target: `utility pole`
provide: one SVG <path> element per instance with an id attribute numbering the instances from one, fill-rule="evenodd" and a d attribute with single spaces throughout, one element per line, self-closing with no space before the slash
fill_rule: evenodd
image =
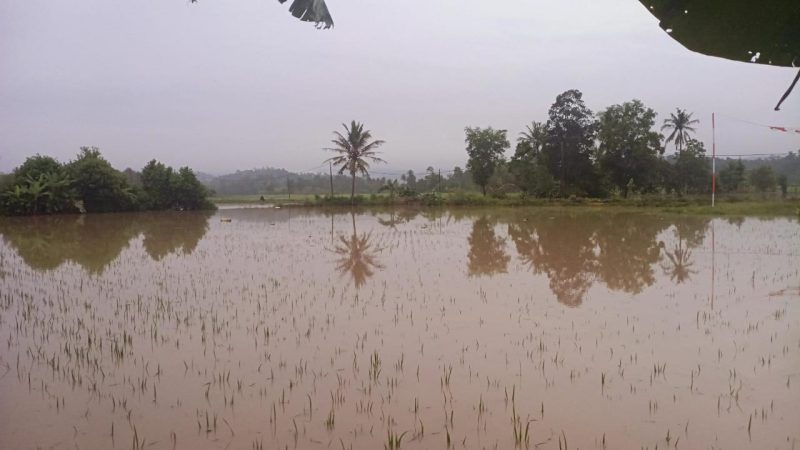
<path id="1" fill-rule="evenodd" d="M 715 164 L 716 156 L 715 133 L 715 114 L 716 113 L 712 112 L 712 190 L 711 203 L 712 209 L 715 205 L 716 183 L 716 169 Z M 712 281 L 713 279 L 713 271 L 712 273 Z M 712 232 L 713 234 L 713 227 Z"/>
<path id="2" fill-rule="evenodd" d="M 333 183 L 332 170 L 332 162 L 329 162 L 330 180 L 330 195 L 332 199 L 334 195 Z"/>
<path id="3" fill-rule="evenodd" d="M 287 174 L 287 187 L 288 199 L 291 199 L 290 178 L 289 174 L 288 176 Z"/>
<path id="4" fill-rule="evenodd" d="M 442 178 L 441 173 L 441 169 L 439 169 L 438 172 L 438 187 L 437 189 L 440 194 L 442 192 L 441 187 Z"/>
<path id="5" fill-rule="evenodd" d="M 560 193 L 560 197 L 564 197 L 565 170 L 565 164 L 564 159 L 565 155 L 564 142 L 564 137 L 562 137 L 561 142 L 560 148 L 561 152 L 560 162 L 561 168 Z"/>

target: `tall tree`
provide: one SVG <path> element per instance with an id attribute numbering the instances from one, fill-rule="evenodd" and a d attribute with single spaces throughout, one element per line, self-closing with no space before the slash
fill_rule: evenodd
<path id="1" fill-rule="evenodd" d="M 86 212 L 107 212 L 132 210 L 138 207 L 138 200 L 133 189 L 128 185 L 127 180 L 122 173 L 114 169 L 108 161 L 103 158 L 98 148 L 94 147 L 82 147 L 77 158 L 66 166 L 66 172 L 73 181 L 78 198 L 82 199 Z"/>
<path id="2" fill-rule="evenodd" d="M 593 148 L 596 124 L 593 113 L 585 104 L 582 99 L 582 93 L 578 90 L 568 90 L 558 96 L 549 111 L 549 119 L 546 125 L 547 141 L 542 153 L 548 167 L 553 177 L 560 181 L 560 195 L 565 196 L 568 190 L 584 193 L 596 193 L 598 186 L 591 159 Z"/>
<path id="3" fill-rule="evenodd" d="M 325 149 L 339 154 L 326 160 L 339 168 L 338 173 L 350 172 L 351 178 L 351 204 L 354 200 L 355 178 L 357 173 L 368 176 L 369 172 L 370 162 L 386 162 L 377 156 L 376 149 L 386 142 L 382 140 L 373 140 L 370 130 L 364 130 L 362 123 L 352 121 L 350 125 L 342 124 L 346 135 L 334 130 L 335 139 L 331 141 L 335 147 Z"/>
<path id="4" fill-rule="evenodd" d="M 153 159 L 142 170 L 140 175 L 141 185 L 145 195 L 146 207 L 154 209 L 169 209 L 174 207 L 174 194 L 171 186 L 173 175 L 173 169 Z"/>
<path id="5" fill-rule="evenodd" d="M 538 157 L 547 140 L 547 129 L 545 123 L 534 121 L 526 126 L 526 130 L 519 133 L 516 150 L 515 157 L 531 160 Z"/>
<path id="6" fill-rule="evenodd" d="M 750 171 L 749 178 L 750 183 L 757 191 L 762 193 L 775 191 L 776 179 L 772 168 L 768 166 L 761 166 Z"/>
<path id="7" fill-rule="evenodd" d="M 652 109 L 646 107 L 638 99 L 618 105 L 612 105 L 599 114 L 597 160 L 601 171 L 612 185 L 620 189 L 624 197 L 627 197 L 630 184 L 634 184 L 641 189 L 652 190 L 657 182 L 656 177 L 657 159 L 664 151 L 661 145 L 661 135 L 653 130 L 656 114 Z"/>
<path id="8" fill-rule="evenodd" d="M 745 166 L 741 160 L 736 160 L 731 162 L 719 171 L 719 181 L 722 189 L 727 192 L 737 192 L 744 185 L 745 179 Z"/>
<path id="9" fill-rule="evenodd" d="M 676 113 L 670 113 L 670 117 L 664 120 L 661 131 L 667 130 L 671 131 L 666 140 L 666 144 L 674 141 L 679 154 L 680 154 L 684 146 L 691 138 L 691 134 L 697 131 L 691 126 L 699 123 L 698 119 L 692 119 L 693 113 L 688 113 L 680 108 L 676 108 Z"/>
<path id="10" fill-rule="evenodd" d="M 22 165 L 16 168 L 13 173 L 16 178 L 16 182 L 19 183 L 28 178 L 33 179 L 38 179 L 41 175 L 55 173 L 61 171 L 63 167 L 57 160 L 49 156 L 45 156 L 38 154 L 27 158 Z"/>
<path id="11" fill-rule="evenodd" d="M 675 164 L 675 170 L 677 174 L 677 180 L 681 185 L 675 186 L 676 190 L 681 190 L 685 193 L 694 193 L 707 192 L 710 187 L 710 165 L 709 158 L 706 157 L 706 152 L 703 143 L 694 139 L 690 139 L 686 144 L 686 148 L 678 155 Z"/>
<path id="12" fill-rule="evenodd" d="M 539 197 L 548 197 L 554 193 L 556 184 L 544 163 L 543 150 L 548 138 L 546 124 L 535 121 L 526 126 L 526 131 L 520 132 L 515 149 L 509 165 L 509 170 L 514 176 L 517 186 L 529 194 Z"/>
<path id="13" fill-rule="evenodd" d="M 506 136 L 507 130 L 495 130 L 491 127 L 484 128 L 476 127 L 466 127 L 465 129 L 468 158 L 467 169 L 472 173 L 473 179 L 480 188 L 484 196 L 486 195 L 486 187 L 490 178 L 494 172 L 497 164 L 504 161 L 504 152 L 511 146 Z"/>

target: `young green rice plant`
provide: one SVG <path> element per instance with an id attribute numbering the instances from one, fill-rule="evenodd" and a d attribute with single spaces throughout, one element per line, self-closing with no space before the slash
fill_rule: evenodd
<path id="1" fill-rule="evenodd" d="M 326 427 L 329 431 L 333 430 L 333 429 L 335 425 L 335 411 L 333 407 L 334 406 L 332 406 L 327 418 L 326 417 L 325 423 Z"/>
<path id="2" fill-rule="evenodd" d="M 443 374 L 441 378 L 441 383 L 442 387 L 449 387 L 453 368 L 451 364 L 448 368 L 443 368 Z"/>
<path id="3" fill-rule="evenodd" d="M 526 449 L 529 445 L 530 439 L 530 426 L 531 420 L 527 420 L 524 425 L 516 410 L 515 406 L 512 402 L 512 425 L 515 447 L 520 448 L 524 446 Z"/>
<path id="4" fill-rule="evenodd" d="M 369 377 L 372 382 L 377 383 L 380 376 L 381 370 L 381 359 L 376 349 L 373 353 L 370 359 Z"/>
<path id="5" fill-rule="evenodd" d="M 390 429 L 387 433 L 387 441 L 384 445 L 384 450 L 399 450 L 401 447 L 402 440 L 405 435 L 408 432 L 406 431 L 399 435 L 395 433 Z"/>

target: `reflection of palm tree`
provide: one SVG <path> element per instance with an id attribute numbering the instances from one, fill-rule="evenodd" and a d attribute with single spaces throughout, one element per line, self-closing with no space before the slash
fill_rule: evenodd
<path id="1" fill-rule="evenodd" d="M 397 225 L 409 222 L 418 216 L 420 212 L 410 209 L 404 209 L 396 210 L 392 209 L 389 213 L 389 218 L 385 219 L 380 217 L 377 218 L 377 220 L 380 225 L 395 229 Z"/>
<path id="2" fill-rule="evenodd" d="M 669 275 L 671 280 L 679 284 L 689 279 L 690 275 L 697 273 L 697 271 L 690 269 L 693 264 L 691 260 L 691 249 L 687 248 L 683 249 L 683 240 L 680 238 L 673 252 L 664 251 L 672 266 L 661 265 L 667 275 Z"/>
<path id="3" fill-rule="evenodd" d="M 371 242 L 371 233 L 363 233 L 359 236 L 356 230 L 354 215 L 351 214 L 353 222 L 353 232 L 349 238 L 343 235 L 339 235 L 339 241 L 336 245 L 333 251 L 338 255 L 336 262 L 338 271 L 343 275 L 350 274 L 357 289 L 363 286 L 368 278 L 374 275 L 374 269 L 383 269 L 383 267 L 377 259 L 376 253 L 382 250 Z"/>
<path id="4" fill-rule="evenodd" d="M 379 192 L 389 192 L 391 204 L 394 204 L 395 197 L 400 189 L 399 182 L 396 180 L 389 180 L 386 184 L 380 187 Z"/>
<path id="5" fill-rule="evenodd" d="M 689 279 L 691 275 L 698 273 L 692 269 L 693 263 L 690 250 L 702 244 L 705 238 L 705 234 L 709 223 L 708 219 L 685 218 L 687 219 L 676 222 L 674 233 L 677 238 L 677 244 L 672 252 L 665 251 L 669 265 L 662 264 L 662 268 L 671 280 L 679 284 Z M 659 244 L 663 248 L 664 244 Z"/>
<path id="6" fill-rule="evenodd" d="M 397 225 L 404 221 L 402 217 L 395 214 L 395 210 L 391 210 L 389 214 L 389 218 L 385 219 L 378 217 L 377 220 L 380 225 L 395 229 Z"/>

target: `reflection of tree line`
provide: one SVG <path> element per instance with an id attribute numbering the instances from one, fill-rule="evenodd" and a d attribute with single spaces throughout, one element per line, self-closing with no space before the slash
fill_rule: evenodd
<path id="1" fill-rule="evenodd" d="M 513 242 L 521 262 L 534 273 L 547 276 L 552 290 L 560 302 L 570 306 L 579 306 L 593 282 L 600 281 L 611 289 L 636 294 L 655 282 L 654 268 L 657 264 L 672 281 L 679 283 L 689 280 L 696 272 L 693 268 L 692 250 L 703 243 L 709 219 L 694 217 L 683 217 L 673 220 L 642 214 L 556 214 L 554 218 L 537 214 L 524 217 L 514 213 L 494 212 L 477 216 L 463 211 L 426 210 L 422 217 L 429 222 L 472 219 L 472 230 L 468 237 L 467 271 L 470 276 L 494 275 L 507 272 L 511 258 L 507 250 L 507 239 Z M 0 234 L 5 242 L 20 255 L 30 267 L 40 270 L 51 270 L 70 260 L 93 273 L 102 272 L 132 241 L 141 235 L 144 249 L 152 259 L 160 260 L 172 253 L 191 253 L 206 233 L 211 212 L 162 212 L 157 213 L 9 218 L 0 221 Z M 355 288 L 362 287 L 375 272 L 384 268 L 378 257 L 381 248 L 373 242 L 373 233 L 358 233 L 354 215 L 351 211 L 352 233 L 339 235 L 332 245 L 337 271 L 352 278 Z M 379 225 L 393 228 L 416 219 L 422 212 L 411 210 L 373 212 Z M 240 220 L 285 220 L 292 216 L 281 210 L 225 213 Z M 657 241 L 658 234 L 671 227 L 676 241 L 668 245 Z M 497 225 L 507 225 L 508 238 L 497 236 Z"/>
<path id="2" fill-rule="evenodd" d="M 691 249 L 702 244 L 709 221 L 705 218 L 685 217 L 672 222 L 656 216 L 642 215 L 561 215 L 556 218 L 535 217 L 508 222 L 508 232 L 522 261 L 535 273 L 547 275 L 552 290 L 560 302 L 570 306 L 579 306 L 593 281 L 602 281 L 610 289 L 636 294 L 655 282 L 654 266 L 661 261 L 662 267 L 672 280 L 679 283 L 687 280 L 692 273 Z M 669 248 L 662 242 L 657 242 L 657 235 L 672 226 L 677 241 L 673 248 Z"/>
<path id="3" fill-rule="evenodd" d="M 0 236 L 31 267 L 38 270 L 51 270 L 68 261 L 78 264 L 93 273 L 100 273 L 129 245 L 130 241 L 142 235 L 144 249 L 153 260 L 160 260 L 171 253 L 191 253 L 208 230 L 208 220 L 213 212 L 160 212 L 155 213 L 81 215 L 14 218 L 7 218 L 0 221 Z"/>
<path id="4" fill-rule="evenodd" d="M 664 274 L 677 283 L 685 282 L 696 272 L 693 268 L 692 249 L 703 243 L 710 219 L 695 217 L 683 217 L 672 219 L 642 214 L 557 214 L 553 217 L 539 215 L 523 216 L 496 212 L 476 216 L 463 211 L 427 210 L 424 218 L 429 221 L 469 219 L 473 221 L 471 232 L 468 237 L 467 271 L 470 276 L 489 276 L 507 272 L 511 258 L 507 251 L 507 239 L 513 242 L 520 259 L 533 273 L 547 276 L 552 290 L 560 302 L 570 306 L 580 305 L 591 285 L 597 281 L 603 282 L 609 289 L 636 294 L 656 282 L 655 267 L 660 264 Z M 374 254 L 380 250 L 371 243 L 371 234 L 358 234 L 353 223 L 353 234 L 348 238 L 341 235 L 335 251 L 341 257 L 337 261 L 339 272 L 351 275 L 357 288 L 362 286 L 375 270 L 383 267 Z M 380 225 L 392 228 L 415 219 L 421 212 L 412 210 L 393 210 L 373 213 Z M 668 245 L 657 240 L 659 234 L 671 228 L 676 241 Z M 497 236 L 496 227 L 500 224 L 507 224 L 508 238 Z"/>
<path id="5" fill-rule="evenodd" d="M 507 272 L 511 257 L 507 251 L 507 239 L 512 241 L 522 263 L 534 273 L 547 276 L 552 290 L 560 302 L 572 307 L 580 305 L 591 285 L 597 281 L 603 282 L 609 289 L 636 294 L 655 282 L 654 268 L 659 264 L 666 275 L 676 283 L 686 282 L 696 272 L 693 268 L 692 249 L 703 243 L 710 219 L 695 217 L 684 217 L 668 220 L 661 217 L 642 214 L 558 214 L 554 217 L 534 215 L 528 217 L 494 212 L 477 216 L 461 211 L 450 212 L 433 210 L 423 216 L 428 221 L 439 221 L 445 216 L 450 220 L 473 219 L 471 232 L 468 237 L 467 271 L 470 276 L 489 276 Z M 356 287 L 361 287 L 376 270 L 384 268 L 375 255 L 381 250 L 371 242 L 372 233 L 358 234 L 353 219 L 353 233 L 348 237 L 341 234 L 334 250 L 337 255 L 337 269 L 343 274 L 350 274 Z M 412 210 L 393 210 L 374 213 L 379 224 L 393 229 L 416 218 L 421 212 Z M 670 245 L 657 241 L 658 235 L 671 227 L 676 241 Z M 507 224 L 508 238 L 497 236 L 496 227 L 500 224 Z"/>

